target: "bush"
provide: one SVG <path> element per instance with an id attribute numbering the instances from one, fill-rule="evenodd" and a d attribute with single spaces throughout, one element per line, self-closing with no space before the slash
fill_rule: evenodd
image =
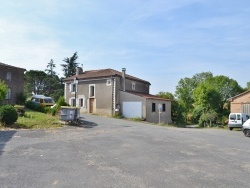
<path id="1" fill-rule="evenodd" d="M 68 106 L 68 105 L 65 101 L 64 97 L 62 96 L 60 97 L 59 98 L 57 102 L 57 105 L 60 106 Z"/>
<path id="2" fill-rule="evenodd" d="M 52 112 L 52 108 L 50 107 L 44 107 L 44 113 L 49 114 Z"/>
<path id="3" fill-rule="evenodd" d="M 64 97 L 62 96 L 60 96 L 56 104 L 51 110 L 51 114 L 54 116 L 58 113 L 62 105 L 63 106 L 68 106 L 68 105 L 65 101 Z"/>
<path id="4" fill-rule="evenodd" d="M 0 122 L 3 124 L 10 125 L 17 121 L 18 117 L 17 111 L 16 110 L 13 106 L 9 105 L 3 105 L 5 106 L 1 106 L 0 109 Z"/>
<path id="5" fill-rule="evenodd" d="M 24 105 L 26 101 L 27 98 L 25 94 L 24 96 L 24 93 L 21 92 L 17 94 L 16 99 L 16 104 L 20 105 Z"/>
<path id="6" fill-rule="evenodd" d="M 25 107 L 20 105 L 15 105 L 14 107 L 16 110 L 18 114 L 18 116 L 24 116 L 25 114 Z"/>
<path id="7" fill-rule="evenodd" d="M 45 107 L 40 105 L 41 104 L 35 104 L 35 103 L 31 101 L 27 101 L 25 104 L 25 107 L 29 108 L 31 110 L 38 111 L 39 112 L 46 113 L 46 111 Z"/>
<path id="8" fill-rule="evenodd" d="M 199 125 L 200 127 L 204 126 L 204 127 L 206 126 L 211 127 L 212 125 L 212 123 L 216 122 L 216 120 L 218 116 L 216 112 L 214 111 L 209 111 L 207 112 L 202 114 L 199 120 Z"/>

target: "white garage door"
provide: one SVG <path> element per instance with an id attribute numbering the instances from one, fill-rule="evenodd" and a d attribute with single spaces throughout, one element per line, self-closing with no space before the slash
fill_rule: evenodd
<path id="1" fill-rule="evenodd" d="M 142 102 L 123 102 L 123 116 L 126 118 L 139 118 L 137 117 L 141 118 L 142 116 Z"/>

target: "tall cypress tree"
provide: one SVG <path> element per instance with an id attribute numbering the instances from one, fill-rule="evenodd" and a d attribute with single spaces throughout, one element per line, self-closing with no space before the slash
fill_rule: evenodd
<path id="1" fill-rule="evenodd" d="M 72 76 L 76 74 L 76 69 L 79 63 L 76 62 L 76 61 L 78 58 L 77 52 L 75 52 L 72 57 L 67 57 L 63 59 L 65 60 L 62 60 L 66 63 L 65 64 L 61 64 L 62 68 L 63 66 L 64 77 L 66 78 Z"/>

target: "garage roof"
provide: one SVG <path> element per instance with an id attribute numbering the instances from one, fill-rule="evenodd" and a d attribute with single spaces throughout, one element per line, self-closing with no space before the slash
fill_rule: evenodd
<path id="1" fill-rule="evenodd" d="M 139 96 L 144 98 L 157 100 L 172 101 L 171 99 L 162 98 L 155 95 L 147 94 L 145 93 L 141 93 L 129 91 L 125 91 L 125 92 Z"/>

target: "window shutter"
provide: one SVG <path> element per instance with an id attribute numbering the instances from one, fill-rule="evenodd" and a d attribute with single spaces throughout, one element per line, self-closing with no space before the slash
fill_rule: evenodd
<path id="1" fill-rule="evenodd" d="M 72 84 L 69 84 L 69 91 L 72 92 Z"/>

